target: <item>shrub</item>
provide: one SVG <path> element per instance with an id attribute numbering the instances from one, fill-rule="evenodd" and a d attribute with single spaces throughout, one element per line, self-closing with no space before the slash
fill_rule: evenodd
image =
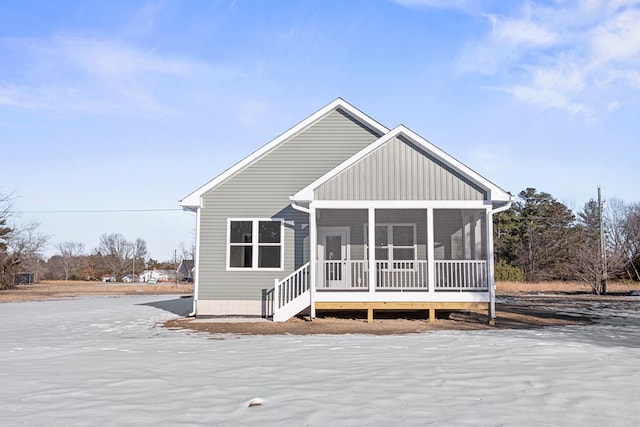
<path id="1" fill-rule="evenodd" d="M 499 261 L 495 266 L 495 271 L 494 273 L 496 281 L 503 281 L 520 282 L 524 281 L 524 275 L 522 271 L 518 268 L 508 264 L 503 261 Z"/>

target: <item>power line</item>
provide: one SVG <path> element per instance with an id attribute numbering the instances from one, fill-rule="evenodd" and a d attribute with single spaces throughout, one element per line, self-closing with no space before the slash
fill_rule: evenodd
<path id="1" fill-rule="evenodd" d="M 26 214 L 45 214 L 68 213 L 120 213 L 143 212 L 157 212 L 180 211 L 184 210 L 180 208 L 164 208 L 162 209 L 107 209 L 85 210 L 44 210 L 22 211 L 15 211 L 15 213 Z"/>

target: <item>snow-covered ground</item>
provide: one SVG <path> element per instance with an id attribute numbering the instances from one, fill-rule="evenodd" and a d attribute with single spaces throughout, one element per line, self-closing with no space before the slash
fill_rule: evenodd
<path id="1" fill-rule="evenodd" d="M 170 296 L 128 296 L 0 304 L 0 425 L 228 425 L 359 426 L 363 425 L 534 426 L 613 426 L 640 425 L 640 300 L 628 302 L 622 310 L 606 305 L 591 307 L 603 313 L 602 324 L 529 330 L 446 331 L 399 336 L 344 335 L 219 337 L 163 329 L 155 324 L 190 311 L 190 300 Z M 263 405 L 248 407 L 250 400 L 257 399 Z"/>

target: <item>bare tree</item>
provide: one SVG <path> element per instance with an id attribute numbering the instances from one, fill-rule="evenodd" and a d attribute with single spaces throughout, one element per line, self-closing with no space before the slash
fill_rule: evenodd
<path id="1" fill-rule="evenodd" d="M 133 245 L 126 240 L 124 236 L 118 233 L 113 233 L 109 234 L 104 234 L 100 237 L 99 250 L 105 258 L 107 264 L 116 280 L 120 280 L 125 272 L 129 263 L 129 259 L 133 251 Z"/>
<path id="2" fill-rule="evenodd" d="M 68 280 L 73 270 L 78 269 L 80 258 L 84 251 L 84 243 L 68 241 L 67 242 L 58 243 L 55 246 L 61 259 L 62 266 L 64 270 L 65 280 Z"/>
<path id="3" fill-rule="evenodd" d="M 600 223 L 600 208 L 597 202 L 593 199 L 585 204 L 583 211 L 578 213 L 578 229 L 581 237 L 575 246 L 575 256 L 571 266 L 571 271 L 576 278 L 590 284 L 594 293 L 600 294 L 604 291 L 602 279 L 606 277 L 614 278 L 619 277 L 624 273 L 627 262 L 627 252 L 623 229 L 625 208 L 622 202 L 613 200 L 607 215 L 604 219 L 604 224 Z M 604 226 L 606 266 L 606 271 L 604 271 L 600 235 L 601 226 Z"/>
<path id="4" fill-rule="evenodd" d="M 147 248 L 146 241 L 138 237 L 132 245 L 132 275 L 135 281 L 136 264 L 144 268 L 145 260 L 147 253 Z"/>
<path id="5" fill-rule="evenodd" d="M 179 246 L 178 247 L 178 262 L 181 262 L 185 260 L 191 260 L 195 259 L 195 243 L 193 243 L 189 246 L 183 242 L 180 242 Z"/>
<path id="6" fill-rule="evenodd" d="M 572 266 L 572 272 L 578 280 L 589 283 L 594 294 L 600 295 L 603 291 L 602 283 L 603 271 L 601 253 L 599 242 L 588 239 L 584 239 L 576 246 L 576 256 Z M 607 252 L 607 276 L 614 277 L 621 274 L 625 271 L 626 259 L 619 254 Z"/>
<path id="7" fill-rule="evenodd" d="M 48 241 L 48 237 L 38 232 L 38 224 L 32 222 L 22 225 L 14 225 L 10 227 L 10 231 L 3 236 L 2 246 L 0 246 L 0 289 L 8 289 L 14 287 L 14 276 L 21 271 L 22 267 L 33 260 L 36 264 L 40 259 L 40 252 Z"/>
<path id="8" fill-rule="evenodd" d="M 628 206 L 625 227 L 625 234 L 629 247 L 629 261 L 627 267 L 627 271 L 629 276 L 638 280 L 640 279 L 640 203 L 636 203 Z"/>

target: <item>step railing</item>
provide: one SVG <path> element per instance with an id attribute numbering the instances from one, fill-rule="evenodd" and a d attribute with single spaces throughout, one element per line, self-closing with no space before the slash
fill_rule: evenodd
<path id="1" fill-rule="evenodd" d="M 310 285 L 309 278 L 309 269 L 310 263 L 306 263 L 301 267 L 282 280 L 274 279 L 273 300 L 273 313 L 277 312 L 281 308 L 308 290 Z"/>

